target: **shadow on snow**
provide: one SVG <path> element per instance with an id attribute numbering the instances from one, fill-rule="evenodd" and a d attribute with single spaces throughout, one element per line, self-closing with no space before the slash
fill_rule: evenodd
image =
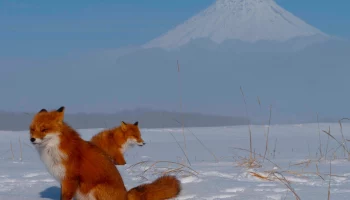
<path id="1" fill-rule="evenodd" d="M 52 187 L 47 188 L 41 192 L 40 193 L 40 197 L 43 198 L 47 198 L 53 200 L 59 200 L 60 198 L 60 188 L 56 186 L 52 186 Z"/>

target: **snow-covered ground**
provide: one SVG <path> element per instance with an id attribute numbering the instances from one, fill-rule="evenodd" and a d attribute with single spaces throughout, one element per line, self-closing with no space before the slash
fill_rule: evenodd
<path id="1" fill-rule="evenodd" d="M 269 176 L 270 181 L 257 178 L 250 172 L 254 172 L 264 177 L 268 175 L 267 171 L 274 171 L 277 177 L 281 178 L 280 172 L 289 181 L 291 186 L 301 199 L 312 200 L 327 199 L 328 191 L 330 164 L 329 160 L 314 161 L 320 157 L 319 149 L 319 131 L 318 124 L 305 124 L 301 125 L 274 125 L 270 127 L 268 159 L 275 163 L 278 167 L 268 161 L 262 162 L 261 157 L 255 156 L 263 167 L 250 169 L 238 165 L 248 154 L 243 150 L 235 149 L 240 148 L 249 149 L 248 126 L 200 128 L 193 128 L 185 129 L 186 143 L 186 151 L 191 164 L 189 168 L 167 162 L 158 162 L 153 167 L 154 161 L 166 161 L 182 163 L 186 162 L 185 156 L 173 137 L 184 147 L 182 129 L 142 129 L 142 135 L 147 144 L 143 147 L 135 147 L 128 150 L 126 154 L 127 166 L 117 166 L 124 179 L 127 189 L 145 182 L 154 180 L 162 171 L 174 170 L 181 181 L 183 189 L 178 199 L 246 199 L 268 199 L 275 200 L 295 198 L 287 187 L 273 176 Z M 28 131 L 13 132 L 9 131 L 0 131 L 0 199 L 47 199 L 58 200 L 60 195 L 59 185 L 47 172 L 36 151 L 30 143 Z M 328 146 L 328 155 L 333 155 L 332 165 L 332 177 L 330 181 L 331 200 L 337 200 L 350 199 L 350 162 L 346 160 L 342 148 L 338 149 L 337 158 L 331 153 L 340 145 L 330 138 Z M 265 134 L 267 130 L 267 126 L 252 126 L 253 147 L 256 154 L 263 154 L 265 149 Z M 340 141 L 342 137 L 339 124 L 320 124 L 322 149 L 324 154 L 327 144 L 327 135 L 321 131 L 330 129 L 332 134 Z M 84 139 L 89 139 L 96 133 L 101 129 L 79 130 Z M 343 132 L 346 139 L 350 139 L 350 124 L 343 124 Z M 209 149 L 220 161 L 215 163 L 214 156 L 207 150 Z M 191 134 L 194 133 L 206 147 L 206 148 Z M 141 161 L 150 161 L 134 166 L 130 166 Z M 19 138 L 22 144 L 22 160 L 20 160 L 21 150 Z M 310 163 L 294 165 L 312 159 Z M 12 143 L 13 157 L 10 147 Z"/>

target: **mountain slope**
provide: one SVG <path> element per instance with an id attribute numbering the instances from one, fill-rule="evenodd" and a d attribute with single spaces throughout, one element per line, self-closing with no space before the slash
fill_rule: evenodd
<path id="1" fill-rule="evenodd" d="M 279 6 L 272 0 L 217 0 L 213 5 L 188 20 L 184 23 L 171 30 L 164 35 L 151 41 L 143 46 L 145 48 L 151 48 L 158 47 L 166 49 L 171 49 L 179 47 L 188 43 L 193 39 L 208 38 L 217 43 L 221 43 L 226 40 L 232 39 L 236 39 L 249 42 L 253 42 L 262 40 L 285 41 L 297 37 L 319 35 L 328 36 L 319 30 L 309 25 L 289 12 Z"/>

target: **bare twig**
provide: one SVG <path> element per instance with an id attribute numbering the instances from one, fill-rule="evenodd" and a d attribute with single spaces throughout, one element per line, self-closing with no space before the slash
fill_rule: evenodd
<path id="1" fill-rule="evenodd" d="M 180 149 L 181 149 L 185 156 L 189 165 L 191 166 L 191 164 L 188 157 L 186 153 L 179 143 L 171 132 L 168 133 L 174 138 L 174 139 L 178 145 Z"/>
<path id="2" fill-rule="evenodd" d="M 270 105 L 270 109 L 269 122 L 267 134 L 266 139 L 266 146 L 263 160 L 263 163 L 266 157 L 266 154 L 268 150 L 268 146 L 269 136 L 270 127 L 271 121 L 272 105 Z"/>
<path id="3" fill-rule="evenodd" d="M 296 200 L 300 200 L 300 198 L 293 188 L 290 184 L 290 182 L 280 173 L 277 172 L 273 173 L 274 178 L 275 177 L 290 190 L 294 195 L 296 199 Z M 279 177 L 275 174 L 279 174 L 279 175 L 283 177 L 281 178 Z"/>
<path id="4" fill-rule="evenodd" d="M 178 77 L 179 90 L 180 102 L 180 110 L 181 114 L 183 110 L 182 99 L 182 93 L 181 89 L 182 89 L 181 81 L 180 72 L 180 67 L 178 59 L 177 61 Z M 184 120 L 182 115 L 182 130 L 184 141 L 184 151 L 187 152 L 186 147 L 187 147 L 186 144 L 186 139 L 184 129 Z M 187 153 L 186 154 L 187 156 Z"/>
<path id="5" fill-rule="evenodd" d="M 322 148 L 321 135 L 320 128 L 319 119 L 319 115 L 317 112 L 317 121 L 318 125 L 319 139 L 319 148 L 321 159 L 323 157 Z"/>
<path id="6" fill-rule="evenodd" d="M 14 154 L 12 144 L 11 140 L 10 142 L 10 147 L 12 155 L 12 160 L 14 160 Z"/>
<path id="7" fill-rule="evenodd" d="M 273 158 L 275 158 L 276 151 L 277 139 L 276 137 L 273 153 Z"/>
<path id="8" fill-rule="evenodd" d="M 313 161 L 314 163 L 314 160 L 308 159 L 308 160 L 293 164 L 289 164 L 289 167 L 294 166 L 307 166 L 311 164 Z M 318 162 L 318 161 L 319 160 L 315 161 Z"/>
<path id="9" fill-rule="evenodd" d="M 327 134 L 328 136 L 326 148 L 325 159 L 327 159 L 328 149 L 330 136 L 331 135 Z M 328 132 L 330 133 L 330 125 L 329 128 Z"/>
<path id="10" fill-rule="evenodd" d="M 193 131 L 192 131 L 188 128 L 185 129 L 190 132 L 203 147 L 213 156 L 216 162 L 220 161 L 219 160 L 213 152 L 205 145 L 204 144 L 194 133 Z M 180 123 L 178 120 L 174 119 L 172 119 L 178 123 Z"/>
<path id="11" fill-rule="evenodd" d="M 20 152 L 20 161 L 24 160 L 23 159 L 22 149 L 22 145 L 20 137 L 19 138 Z"/>
<path id="12" fill-rule="evenodd" d="M 346 149 L 348 160 L 350 160 L 350 156 L 348 147 L 346 141 L 347 141 L 344 136 L 343 131 L 342 120 L 339 120 L 340 129 L 342 137 L 342 144 L 344 145 L 344 149 Z M 345 156 L 345 152 L 344 150 L 344 154 Z"/>
<path id="13" fill-rule="evenodd" d="M 182 112 L 183 107 L 182 104 L 182 97 L 181 93 L 182 95 L 181 88 L 182 90 L 181 84 L 180 69 L 179 61 L 177 59 L 178 74 L 179 91 L 180 99 L 180 104 L 181 114 Z M 185 151 L 186 149 L 186 141 L 184 131 L 184 122 L 182 117 L 182 129 L 184 138 L 185 146 Z"/>
<path id="14" fill-rule="evenodd" d="M 248 114 L 247 105 L 244 93 L 242 87 L 240 87 L 240 89 L 244 102 L 245 106 L 246 116 L 248 120 L 249 137 L 250 139 L 250 157 L 251 161 L 253 159 L 252 154 L 253 154 L 252 147 L 253 149 L 252 144 L 252 134 L 250 125 L 250 121 L 248 117 Z"/>
<path id="15" fill-rule="evenodd" d="M 331 176 L 332 172 L 331 163 L 331 159 L 330 162 L 330 175 L 329 179 L 328 192 L 328 200 L 330 200 L 330 193 L 331 195 L 330 190 L 331 185 L 330 187 L 331 181 Z"/>
<path id="16" fill-rule="evenodd" d="M 317 175 L 324 181 L 325 180 L 320 174 L 319 169 L 317 164 L 316 163 Z"/>
<path id="17" fill-rule="evenodd" d="M 344 144 L 345 143 L 342 143 L 339 141 L 331 134 L 330 129 L 330 127 L 328 132 L 323 130 L 324 134 L 325 133 L 333 139 L 340 145 L 341 145 L 342 148 L 343 146 L 344 151 L 346 151 L 349 155 L 349 152 Z"/>

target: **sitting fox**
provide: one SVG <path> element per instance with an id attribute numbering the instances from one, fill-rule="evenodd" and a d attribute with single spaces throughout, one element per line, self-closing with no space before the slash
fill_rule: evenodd
<path id="1" fill-rule="evenodd" d="M 104 130 L 92 137 L 90 141 L 108 154 L 112 159 L 115 165 L 125 165 L 126 163 L 123 155 L 125 151 L 128 147 L 136 144 L 140 146 L 146 145 L 144 141 L 141 137 L 141 134 L 138 125 L 138 121 L 133 124 L 126 123 L 122 121 L 120 126 L 110 129 Z"/>
<path id="2" fill-rule="evenodd" d="M 83 140 L 77 131 L 64 122 L 64 106 L 56 110 L 50 111 L 43 109 L 34 116 L 30 126 L 30 140 L 37 150 L 48 171 L 61 185 L 61 200 L 70 200 L 74 197 L 78 200 L 164 200 L 178 196 L 181 190 L 181 186 L 179 180 L 173 176 L 163 176 L 148 184 L 144 184 L 127 191 L 122 178 L 117 168 L 106 153 L 95 145 L 88 141 Z"/>

